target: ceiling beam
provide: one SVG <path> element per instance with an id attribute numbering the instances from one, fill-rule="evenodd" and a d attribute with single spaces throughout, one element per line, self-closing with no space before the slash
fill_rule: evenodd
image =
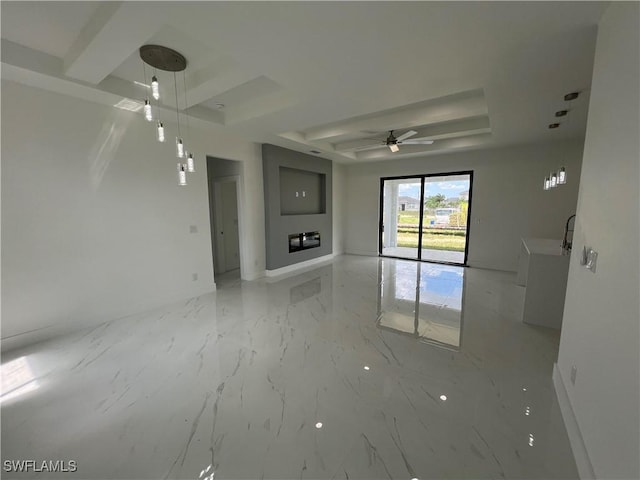
<path id="1" fill-rule="evenodd" d="M 237 66 L 232 60 L 225 58 L 217 62 L 195 72 L 187 77 L 188 97 L 188 101 L 187 108 L 197 105 L 213 98 L 233 88 L 255 79 L 256 75 L 242 69 Z"/>
<path id="2" fill-rule="evenodd" d="M 157 32 L 165 24 L 169 11 L 160 5 L 152 8 L 145 2 L 105 2 L 98 9 L 91 19 L 86 25 L 64 58 L 64 71 L 66 76 L 92 84 L 97 85 L 135 51 Z"/>
<path id="3" fill-rule="evenodd" d="M 370 114 L 345 121 L 310 129 L 304 132 L 307 141 L 325 140 L 354 132 L 399 130 L 405 128 L 410 128 L 416 125 L 424 125 L 489 114 L 483 90 L 479 88 L 400 107 Z"/>

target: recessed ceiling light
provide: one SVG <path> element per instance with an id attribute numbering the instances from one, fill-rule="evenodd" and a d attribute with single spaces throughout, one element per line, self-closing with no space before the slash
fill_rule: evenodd
<path id="1" fill-rule="evenodd" d="M 445 395 L 441 395 L 440 398 L 442 401 L 446 401 L 447 400 L 447 396 Z"/>
<path id="2" fill-rule="evenodd" d="M 555 111 L 555 116 L 558 117 L 562 117 L 567 115 L 568 111 L 569 110 L 560 110 L 556 112 Z"/>
<path id="3" fill-rule="evenodd" d="M 310 150 L 310 153 L 315 154 L 320 154 L 321 152 L 317 150 Z"/>
<path id="4" fill-rule="evenodd" d="M 220 110 L 225 108 L 225 104 L 221 103 L 215 103 L 215 108 Z"/>
<path id="5" fill-rule="evenodd" d="M 548 128 L 550 129 L 554 129 L 559 127 L 560 125 L 560 123 L 551 123 L 553 124 L 549 124 Z"/>
<path id="6" fill-rule="evenodd" d="M 579 92 L 573 92 L 565 95 L 564 98 L 565 101 L 570 101 L 575 99 L 578 98 L 579 94 Z"/>
<path id="7" fill-rule="evenodd" d="M 322 428 L 323 425 L 322 422 L 317 422 L 315 425 L 316 428 L 318 429 Z"/>

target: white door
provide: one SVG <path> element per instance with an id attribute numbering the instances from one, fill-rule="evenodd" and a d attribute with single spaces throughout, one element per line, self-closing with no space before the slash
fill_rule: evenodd
<path id="1" fill-rule="evenodd" d="M 236 182 L 224 182 L 220 184 L 220 191 L 221 203 L 219 211 L 221 212 L 220 233 L 220 237 L 223 241 L 224 271 L 228 271 L 240 268 L 239 247 L 238 214 L 237 195 L 237 186 Z"/>

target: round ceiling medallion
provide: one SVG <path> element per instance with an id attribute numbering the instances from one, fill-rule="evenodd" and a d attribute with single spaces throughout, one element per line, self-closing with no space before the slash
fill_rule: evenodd
<path id="1" fill-rule="evenodd" d="M 185 70 L 187 62 L 184 56 L 170 48 L 158 45 L 145 45 L 139 48 L 140 56 L 145 63 L 160 70 L 172 72 L 179 72 Z"/>

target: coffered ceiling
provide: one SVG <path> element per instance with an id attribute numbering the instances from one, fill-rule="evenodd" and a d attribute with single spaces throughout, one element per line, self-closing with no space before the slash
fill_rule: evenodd
<path id="1" fill-rule="evenodd" d="M 204 127 L 223 130 L 252 142 L 270 143 L 348 163 L 375 160 L 388 161 L 403 157 L 584 136 L 597 23 L 606 5 L 599 2 L 29 2 L 1 2 L 2 25 L 2 78 L 109 105 L 122 105 L 122 100 L 142 101 L 145 96 L 143 69 L 138 50 L 143 44 L 159 44 L 175 49 L 187 57 L 187 70 L 177 78 L 187 86 L 179 95 L 179 108 Z M 395 154 L 384 143 L 391 129 L 397 137 L 410 130 L 417 132 L 411 138 L 433 140 L 432 144 L 402 144 Z M 169 112 L 174 109 L 173 74 L 159 71 L 163 107 Z M 556 110 L 570 110 L 557 129 L 550 130 Z M 565 103 L 564 94 L 581 91 L 579 99 Z"/>

